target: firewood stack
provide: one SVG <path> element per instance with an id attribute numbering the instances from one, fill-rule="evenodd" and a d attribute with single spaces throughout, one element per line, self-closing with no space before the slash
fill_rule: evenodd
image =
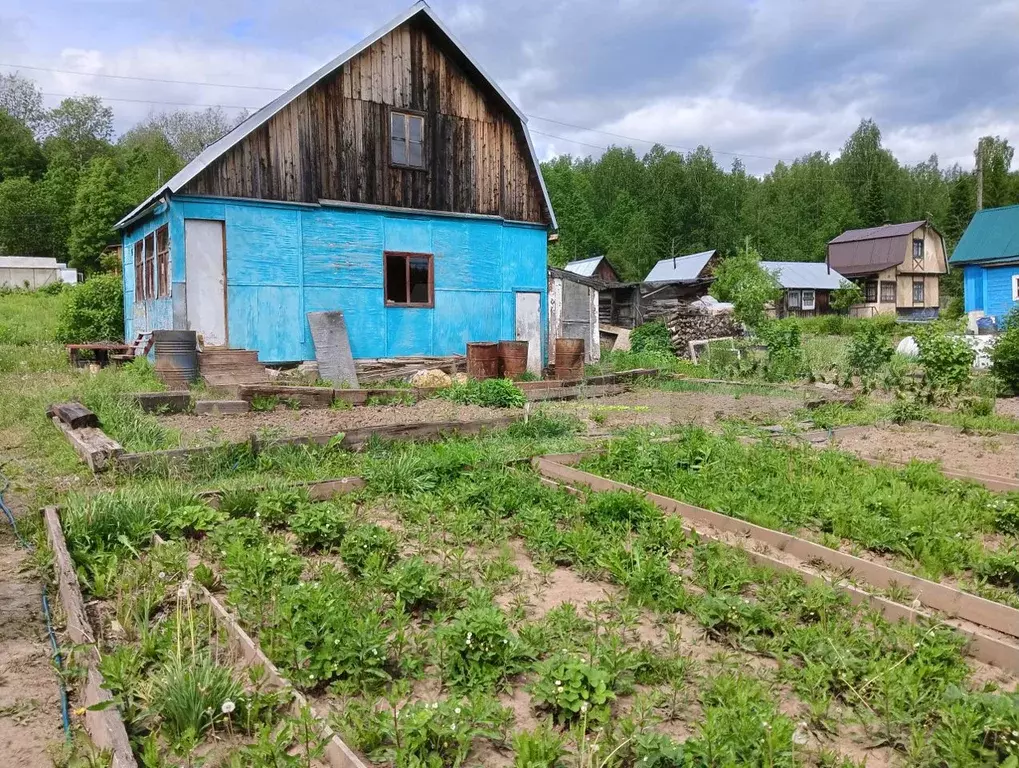
<path id="1" fill-rule="evenodd" d="M 731 311 L 720 311 L 712 312 L 699 303 L 686 302 L 682 304 L 666 318 L 666 324 L 670 332 L 672 347 L 680 358 L 689 358 L 689 342 L 693 340 L 713 339 L 743 335 L 743 327 L 734 321 Z"/>

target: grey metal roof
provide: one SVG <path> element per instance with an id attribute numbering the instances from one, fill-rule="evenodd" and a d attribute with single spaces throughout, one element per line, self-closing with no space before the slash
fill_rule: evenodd
<path id="1" fill-rule="evenodd" d="M 604 257 L 602 256 L 597 256 L 586 259 L 569 262 L 564 267 L 565 271 L 572 272 L 576 274 L 588 277 L 593 276 L 598 265 Z"/>
<path id="2" fill-rule="evenodd" d="M 929 223 L 925 220 L 896 224 L 891 224 L 878 227 L 848 230 L 828 242 L 831 244 L 862 241 L 895 237 L 899 237 L 910 234 L 918 228 Z"/>
<path id="3" fill-rule="evenodd" d="M 690 282 L 700 279 L 702 271 L 709 261 L 718 251 L 711 250 L 703 252 L 675 258 L 669 258 L 658 261 L 645 278 L 645 282 Z"/>
<path id="4" fill-rule="evenodd" d="M 845 278 L 839 273 L 822 262 L 790 262 L 762 261 L 761 266 L 766 270 L 777 273 L 777 280 L 784 289 L 802 289 L 833 290 L 839 288 Z"/>
<path id="5" fill-rule="evenodd" d="M 122 228 L 167 192 L 176 193 L 214 161 L 267 121 L 296 98 L 379 40 L 419 14 L 427 16 L 519 119 L 549 213 L 552 230 L 559 230 L 540 165 L 527 125 L 527 117 L 484 70 L 435 14 L 424 0 L 419 0 L 413 6 L 261 108 L 222 137 L 210 145 L 142 203 L 115 225 L 117 229 Z"/>

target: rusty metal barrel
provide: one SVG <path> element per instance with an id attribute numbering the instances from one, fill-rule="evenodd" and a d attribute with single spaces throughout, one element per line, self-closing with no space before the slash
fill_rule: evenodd
<path id="1" fill-rule="evenodd" d="M 585 341 L 581 339 L 559 338 L 555 344 L 555 377 L 559 380 L 573 380 L 582 379 L 584 375 Z"/>
<path id="2" fill-rule="evenodd" d="M 199 378 L 199 368 L 196 332 L 179 330 L 154 330 L 152 333 L 153 347 L 155 351 L 155 373 L 171 390 L 187 389 L 189 384 Z"/>
<path id="3" fill-rule="evenodd" d="M 501 376 L 515 380 L 520 380 L 527 371 L 528 346 L 528 340 L 503 340 L 498 343 L 499 371 Z"/>
<path id="4" fill-rule="evenodd" d="M 467 343 L 467 351 L 466 360 L 468 377 L 472 379 L 479 379 L 497 378 L 499 374 L 499 351 L 498 344 L 494 342 Z"/>

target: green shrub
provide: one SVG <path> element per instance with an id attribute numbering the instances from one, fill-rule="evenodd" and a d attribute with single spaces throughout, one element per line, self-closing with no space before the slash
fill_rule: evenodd
<path id="1" fill-rule="evenodd" d="M 839 287 L 832 292 L 830 299 L 831 307 L 838 312 L 847 312 L 854 305 L 862 303 L 864 299 L 863 290 L 856 284 L 846 280 L 842 280 Z"/>
<path id="2" fill-rule="evenodd" d="M 993 365 L 992 372 L 995 377 L 1007 391 L 1013 394 L 1019 393 L 1019 321 L 999 336 L 991 353 L 991 357 Z M 1008 318 L 1012 317 L 1011 311 Z"/>
<path id="3" fill-rule="evenodd" d="M 457 383 L 438 392 L 438 397 L 465 405 L 474 405 L 487 407 L 510 408 L 516 408 L 523 407 L 526 401 L 524 393 L 509 379 L 494 379 L 479 380 L 471 380 L 461 383 Z"/>
<path id="4" fill-rule="evenodd" d="M 631 351 L 637 353 L 672 353 L 670 332 L 664 322 L 658 321 L 643 323 L 630 333 L 630 341 Z"/>
<path id="5" fill-rule="evenodd" d="M 890 343 L 890 339 L 881 327 L 874 325 L 869 325 L 861 328 L 854 334 L 848 353 L 848 365 L 851 374 L 859 375 L 865 386 L 872 385 L 878 373 L 891 359 L 894 353 Z"/>
<path id="6" fill-rule="evenodd" d="M 927 401 L 936 404 L 946 404 L 961 393 L 970 381 L 975 353 L 966 338 L 956 330 L 937 323 L 917 328 L 914 336 L 919 350 L 918 361 L 923 371 L 923 379 L 919 395 Z"/>
<path id="7" fill-rule="evenodd" d="M 784 381 L 798 378 L 805 373 L 806 364 L 801 342 L 801 334 L 798 324 L 786 320 L 766 322 L 760 328 L 760 335 L 767 345 L 767 354 L 764 373 L 768 381 Z"/>
<path id="8" fill-rule="evenodd" d="M 69 290 L 67 298 L 60 312 L 57 329 L 57 340 L 62 343 L 78 343 L 122 340 L 124 331 L 123 290 L 120 276 L 104 274 L 95 276 Z"/>

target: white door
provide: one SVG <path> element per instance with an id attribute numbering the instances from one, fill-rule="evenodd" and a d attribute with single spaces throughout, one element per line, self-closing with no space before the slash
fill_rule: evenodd
<path id="1" fill-rule="evenodd" d="M 227 344 L 224 222 L 198 219 L 185 219 L 185 232 L 186 300 L 188 327 L 202 335 L 205 346 L 223 346 Z"/>
<path id="2" fill-rule="evenodd" d="M 516 339 L 529 341 L 528 348 L 527 370 L 536 375 L 540 375 L 542 366 L 541 345 L 541 294 L 536 292 L 516 292 L 515 325 Z"/>

